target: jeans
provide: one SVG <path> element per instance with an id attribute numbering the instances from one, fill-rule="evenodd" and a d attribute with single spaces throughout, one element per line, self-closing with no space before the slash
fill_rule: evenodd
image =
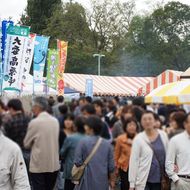
<path id="1" fill-rule="evenodd" d="M 65 179 L 64 178 L 64 172 L 63 171 L 59 171 L 57 178 L 57 181 L 56 190 L 64 190 Z"/>

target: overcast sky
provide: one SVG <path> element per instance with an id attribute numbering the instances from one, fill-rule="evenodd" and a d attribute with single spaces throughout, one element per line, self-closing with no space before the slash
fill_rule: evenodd
<path id="1" fill-rule="evenodd" d="M 14 21 L 17 21 L 20 17 L 20 16 L 24 11 L 25 8 L 27 4 L 27 0 L 0 0 L 0 18 L 2 19 L 6 19 L 10 17 L 12 17 Z M 163 1 L 161 0 L 134 0 L 136 3 L 137 9 L 139 13 L 141 12 L 142 14 L 151 10 L 157 3 Z M 90 0 L 74 0 L 84 5 L 85 7 L 89 8 L 90 6 Z M 190 5 L 190 0 L 177 0 L 179 1 Z M 166 3 L 171 0 L 164 0 L 165 4 Z M 121 0 L 120 1 L 124 2 L 127 0 Z"/>

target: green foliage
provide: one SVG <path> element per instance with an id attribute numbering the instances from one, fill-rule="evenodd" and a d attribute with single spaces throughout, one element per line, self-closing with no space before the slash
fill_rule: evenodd
<path id="1" fill-rule="evenodd" d="M 160 63 L 165 67 L 169 67 L 175 69 L 184 70 L 189 66 L 190 58 L 189 54 L 190 46 L 190 32 L 189 34 L 190 28 L 190 7 L 181 3 L 177 2 L 170 2 L 163 7 L 156 9 L 151 15 L 144 18 L 140 17 L 135 17 L 132 22 L 129 31 L 127 41 L 128 39 L 128 49 L 136 53 L 150 54 L 152 58 Z"/>
<path id="2" fill-rule="evenodd" d="M 42 31 L 46 28 L 47 22 L 47 21 L 52 15 L 55 8 L 56 7 L 61 5 L 61 0 L 28 0 L 27 2 L 26 13 L 21 16 L 20 24 L 24 25 L 28 25 L 31 26 L 31 32 L 42 34 Z"/>
<path id="3" fill-rule="evenodd" d="M 189 66 L 190 58 L 190 6 L 177 2 L 171 2 L 162 7 L 156 8 L 152 14 L 144 16 L 135 15 L 135 5 L 133 0 L 122 3 L 119 1 L 101 0 L 91 0 L 92 10 L 86 10 L 81 4 L 70 1 L 61 3 L 61 0 L 28 0 L 28 4 L 26 9 L 26 13 L 21 16 L 20 24 L 31 25 L 31 31 L 42 35 L 50 36 L 50 48 L 56 48 L 56 40 L 59 39 L 69 42 L 68 57 L 66 68 L 66 72 L 97 74 L 97 59 L 92 56 L 95 53 L 100 53 L 106 55 L 102 60 L 101 69 L 103 75 L 129 75 L 132 73 L 136 75 L 154 74 L 158 74 L 165 69 L 175 69 L 184 70 Z"/>

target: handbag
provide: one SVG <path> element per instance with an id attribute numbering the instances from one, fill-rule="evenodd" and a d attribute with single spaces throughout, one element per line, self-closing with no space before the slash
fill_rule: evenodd
<path id="1" fill-rule="evenodd" d="M 82 165 L 78 167 L 74 164 L 74 165 L 71 172 L 72 178 L 73 183 L 75 184 L 79 184 L 82 177 L 84 173 L 85 169 L 87 165 L 95 154 L 99 147 L 103 139 L 100 137 L 93 148 L 91 152 L 86 159 Z"/>
<path id="2" fill-rule="evenodd" d="M 164 170 L 163 170 L 160 162 L 156 153 L 154 149 L 151 145 L 151 144 L 148 143 L 148 144 L 152 150 L 154 155 L 155 155 L 155 157 L 159 164 L 161 177 L 161 190 L 170 190 L 171 181 L 170 180 L 168 176 Z"/>

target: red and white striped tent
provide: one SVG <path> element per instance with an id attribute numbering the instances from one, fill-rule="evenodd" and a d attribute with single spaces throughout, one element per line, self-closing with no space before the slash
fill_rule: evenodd
<path id="1" fill-rule="evenodd" d="M 85 89 L 86 79 L 93 79 L 93 92 L 95 96 L 137 96 L 138 94 L 138 89 L 153 79 L 152 77 L 119 77 L 99 76 L 95 75 L 75 74 L 66 73 L 64 74 L 65 86 L 74 89 L 83 94 L 85 93 Z"/>
<path id="2" fill-rule="evenodd" d="M 181 76 L 183 72 L 179 71 L 170 70 L 166 70 L 166 71 L 162 73 L 156 77 L 154 78 L 149 82 L 142 87 L 139 88 L 139 95 L 146 95 L 150 93 L 151 91 L 160 86 L 164 84 L 165 84 L 178 81 L 180 80 L 180 76 Z"/>

